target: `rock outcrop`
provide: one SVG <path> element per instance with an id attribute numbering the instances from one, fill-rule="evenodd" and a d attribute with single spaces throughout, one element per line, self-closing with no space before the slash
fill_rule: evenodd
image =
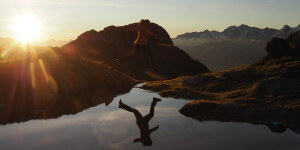
<path id="1" fill-rule="evenodd" d="M 199 62 L 194 60 L 183 51 L 173 45 L 173 43 L 169 35 L 164 28 L 154 23 L 150 24 L 150 30 L 158 36 L 156 42 L 156 47 L 152 50 L 153 58 L 158 68 L 153 72 L 149 71 L 146 56 L 141 56 L 133 57 L 126 61 L 121 62 L 117 64 L 117 59 L 125 57 L 133 53 L 134 44 L 133 44 L 137 37 L 137 32 L 132 30 L 138 25 L 135 23 L 119 27 L 113 26 L 106 27 L 104 30 L 98 32 L 94 30 L 88 31 L 77 37 L 77 39 L 62 47 L 64 53 L 70 56 L 77 56 L 84 57 L 93 61 L 98 61 L 106 64 L 136 79 L 143 80 L 157 80 L 175 78 L 184 75 L 193 75 L 201 73 L 209 72 L 208 68 Z"/>

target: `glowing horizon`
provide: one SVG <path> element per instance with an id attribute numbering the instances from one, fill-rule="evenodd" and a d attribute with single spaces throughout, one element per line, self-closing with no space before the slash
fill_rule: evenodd
<path id="1" fill-rule="evenodd" d="M 0 15 L 0 37 L 5 37 L 18 38 L 9 29 L 9 25 L 11 25 L 14 17 L 29 13 L 39 17 L 38 23 L 42 23 L 39 28 L 43 28 L 42 37 L 37 37 L 37 41 L 46 41 L 50 39 L 63 40 L 67 40 L 74 39 L 82 33 L 92 29 L 99 31 L 106 27 L 111 25 L 120 26 L 132 23 L 137 22 L 141 19 L 147 19 L 160 25 L 165 28 L 172 38 L 180 34 L 191 32 L 209 30 L 223 31 L 227 27 L 234 25 L 238 26 L 244 24 L 261 28 L 267 27 L 272 28 L 279 29 L 286 24 L 292 27 L 300 25 L 300 19 L 296 17 L 300 12 L 300 1 L 294 0 L 281 1 L 279 0 L 266 0 L 262 1 L 254 0 L 250 1 L 246 0 L 212 0 L 208 1 L 204 0 L 188 0 L 184 1 L 176 0 L 164 0 L 160 1 L 156 0 L 150 1 L 128 0 L 113 0 L 115 1 L 102 0 L 13 0 L 0 2 L 0 8 L 2 12 Z"/>

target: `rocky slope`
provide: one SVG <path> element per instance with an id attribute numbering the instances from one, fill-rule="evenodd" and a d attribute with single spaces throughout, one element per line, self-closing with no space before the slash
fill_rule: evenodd
<path id="1" fill-rule="evenodd" d="M 200 61 L 213 71 L 217 71 L 234 67 L 247 64 L 251 64 L 257 61 L 267 54 L 263 49 L 266 41 L 273 37 L 285 37 L 289 34 L 296 31 L 300 30 L 300 26 L 293 28 L 286 25 L 280 30 L 268 28 L 262 29 L 245 25 L 237 26 L 233 26 L 229 27 L 222 32 L 204 30 L 203 32 L 198 32 L 186 33 L 178 36 L 173 40 L 175 45 L 183 49 L 190 55 L 195 59 Z"/>
<path id="2" fill-rule="evenodd" d="M 297 130 L 300 126 L 300 45 L 300 31 L 289 35 L 286 39 L 290 48 L 281 47 L 282 43 L 274 43 L 274 39 L 267 43 L 266 49 L 273 48 L 266 57 L 252 65 L 243 66 L 218 72 L 201 74 L 193 77 L 187 76 L 171 80 L 151 82 L 144 86 L 144 88 L 159 91 L 162 96 L 170 96 L 183 98 L 196 99 L 196 100 L 185 105 L 180 111 L 184 115 L 203 121 L 211 120 L 224 121 L 247 122 L 255 124 L 263 124 L 270 125 L 274 124 Z M 282 57 L 277 57 L 279 53 Z"/>
<path id="3" fill-rule="evenodd" d="M 70 56 L 78 56 L 95 61 L 101 62 L 113 67 L 120 71 L 125 73 L 134 78 L 141 80 L 155 80 L 168 79 L 185 75 L 190 75 L 207 72 L 209 71 L 207 67 L 203 65 L 199 62 L 194 60 L 182 50 L 176 47 L 174 47 L 169 35 L 162 27 L 154 23 L 150 23 L 150 28 L 158 37 L 156 42 L 158 46 L 152 50 L 153 56 L 157 66 L 155 72 L 150 72 L 146 56 L 139 56 L 130 58 L 129 60 L 123 61 L 118 64 L 116 62 L 117 59 L 121 59 L 133 53 L 133 44 L 137 37 L 137 32 L 129 31 L 137 26 L 137 23 L 127 25 L 118 27 L 112 26 L 108 27 L 103 30 L 98 32 L 94 30 L 87 31 L 81 35 L 75 40 L 68 44 L 62 47 L 64 53 Z"/>
<path id="4" fill-rule="evenodd" d="M 40 49 L 32 47 L 26 49 L 26 53 L 22 53 L 25 49 L 19 49 L 20 53 L 6 53 L 12 55 L 3 55 L 0 65 L 0 124 L 4 124 L 25 121 L 33 119 L 40 119 L 55 118 L 65 114 L 73 114 L 93 106 L 103 103 L 107 105 L 112 101 L 115 96 L 129 92 L 138 82 L 117 71 L 102 64 L 95 63 L 84 60 L 77 57 L 72 57 L 60 54 L 61 49 L 57 48 L 47 48 L 48 50 L 42 53 L 35 53 L 34 49 L 38 51 Z M 18 56 L 13 59 L 12 56 Z"/>

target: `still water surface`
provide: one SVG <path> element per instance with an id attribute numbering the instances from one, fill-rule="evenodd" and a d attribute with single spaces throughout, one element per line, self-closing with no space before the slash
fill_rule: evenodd
<path id="1" fill-rule="evenodd" d="M 159 128 L 151 134 L 152 146 L 146 148 L 139 142 L 134 143 L 133 140 L 140 137 L 140 133 L 133 114 L 117 107 L 120 98 L 126 104 L 140 111 L 142 115 L 148 115 L 153 96 L 161 98 L 158 94 L 137 88 L 133 88 L 129 93 L 115 97 L 114 101 L 110 105 L 106 106 L 103 104 L 93 107 L 74 115 L 65 115 L 56 119 L 40 120 L 36 120 L 0 126 L 0 150 L 27 150 L 31 149 L 44 150 L 65 150 L 69 149 L 74 150 L 91 149 L 89 150 L 122 149 L 160 149 L 215 150 L 220 149 L 227 150 L 264 150 L 268 149 L 273 150 L 300 150 L 300 135 L 288 129 L 283 133 L 273 133 L 265 125 L 255 125 L 243 123 L 200 122 L 181 115 L 178 111 L 187 101 L 182 99 L 162 98 L 162 102 L 159 102 L 155 108 L 155 115 L 149 123 L 150 129 L 159 125 Z"/>

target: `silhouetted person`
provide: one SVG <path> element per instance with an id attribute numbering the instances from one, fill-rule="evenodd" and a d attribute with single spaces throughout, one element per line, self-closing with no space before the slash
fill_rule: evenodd
<path id="1" fill-rule="evenodd" d="M 155 48 L 156 42 L 155 44 L 155 39 L 157 38 L 156 34 L 153 33 L 150 29 L 149 24 L 150 26 L 150 21 L 148 20 L 140 20 L 136 28 L 135 28 L 130 31 L 138 31 L 138 36 L 134 43 L 134 48 L 133 53 L 120 59 L 121 60 L 117 59 L 117 62 L 121 61 L 126 60 L 133 57 L 134 56 L 136 56 L 140 54 L 144 54 L 146 56 L 148 64 L 153 72 L 155 64 L 155 63 L 153 59 L 153 49 Z"/>
<path id="2" fill-rule="evenodd" d="M 119 104 L 119 108 L 121 108 L 128 111 L 133 113 L 134 114 L 136 118 L 136 122 L 140 130 L 140 138 L 135 139 L 133 142 L 140 142 L 144 145 L 142 146 L 150 146 L 152 145 L 152 141 L 150 135 L 153 131 L 157 130 L 159 126 L 158 125 L 155 127 L 151 129 L 149 129 L 149 122 L 152 118 L 154 115 L 154 107 L 156 106 L 157 102 L 161 101 L 161 99 L 153 97 L 153 101 L 152 101 L 150 109 L 150 113 L 143 117 L 138 110 L 135 109 L 123 103 L 122 102 L 120 98 Z"/>

